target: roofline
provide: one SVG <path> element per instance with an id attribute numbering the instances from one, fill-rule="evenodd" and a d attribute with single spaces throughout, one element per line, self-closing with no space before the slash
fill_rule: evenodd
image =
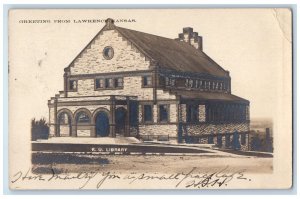
<path id="1" fill-rule="evenodd" d="M 140 52 L 144 54 L 144 56 L 149 58 L 150 60 L 155 61 L 157 60 L 154 59 L 147 53 L 138 45 L 123 34 L 123 33 L 118 29 L 123 27 L 121 27 L 115 26 L 115 30 L 117 30 L 119 34 L 120 34 L 135 46 Z"/>
<path id="2" fill-rule="evenodd" d="M 89 42 L 77 55 L 70 63 L 65 69 L 66 72 L 66 69 L 70 68 L 74 63 L 77 58 L 79 58 L 79 57 L 92 43 L 96 38 L 97 37 L 108 27 L 107 24 L 89 41 Z M 113 25 L 114 27 L 116 26 L 114 25 Z M 111 30 L 113 30 L 112 28 Z"/>

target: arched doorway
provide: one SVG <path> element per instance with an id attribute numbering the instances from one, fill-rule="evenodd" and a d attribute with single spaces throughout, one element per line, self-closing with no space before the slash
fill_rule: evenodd
<path id="1" fill-rule="evenodd" d="M 125 133 L 126 119 L 126 109 L 122 107 L 115 109 L 115 116 L 116 130 L 116 134 L 119 135 L 123 135 L 124 137 Z"/>
<path id="2" fill-rule="evenodd" d="M 77 137 L 89 137 L 91 136 L 90 125 L 91 121 L 91 117 L 89 111 L 85 109 L 80 109 L 75 112 L 76 129 L 76 133 Z"/>
<path id="3" fill-rule="evenodd" d="M 99 137 L 107 137 L 109 134 L 109 118 L 106 112 L 102 111 L 100 111 L 96 116 L 95 122 L 96 128 L 96 136 Z"/>
<path id="4" fill-rule="evenodd" d="M 71 136 L 72 130 L 72 122 L 71 122 L 72 120 L 70 115 L 66 112 L 61 112 L 60 114 L 59 112 L 58 119 L 58 129 L 57 136 Z"/>

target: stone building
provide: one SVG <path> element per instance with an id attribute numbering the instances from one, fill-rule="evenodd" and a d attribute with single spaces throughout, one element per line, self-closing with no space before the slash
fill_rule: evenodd
<path id="1" fill-rule="evenodd" d="M 64 89 L 48 101 L 50 136 L 94 137 L 106 137 L 127 136 L 136 137 L 142 140 L 167 140 L 175 142 L 198 143 L 214 143 L 221 147 L 232 147 L 234 143 L 239 143 L 233 147 L 247 150 L 249 133 L 249 101 L 231 94 L 231 80 L 229 72 L 225 70 L 202 51 L 202 37 L 191 28 L 184 28 L 177 39 L 171 39 L 119 27 L 115 25 L 113 19 L 107 19 L 105 25 L 69 65 L 64 70 Z"/>

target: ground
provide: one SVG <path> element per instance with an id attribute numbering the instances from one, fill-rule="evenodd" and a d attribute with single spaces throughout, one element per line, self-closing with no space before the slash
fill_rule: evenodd
<path id="1" fill-rule="evenodd" d="M 100 140 L 101 142 L 106 141 L 106 144 L 98 144 L 99 140 L 90 138 L 82 139 L 80 145 L 78 139 L 65 138 L 58 144 L 56 139 L 49 140 L 42 142 L 33 142 L 32 160 L 34 173 L 51 173 L 54 169 L 56 173 L 63 173 L 67 172 L 71 173 L 88 172 L 94 171 L 103 172 L 129 173 L 134 172 L 153 173 L 157 172 L 162 173 L 176 173 L 189 170 L 193 168 L 203 171 L 218 171 L 227 168 L 235 171 L 242 170 L 248 173 L 271 173 L 273 169 L 273 159 L 271 153 L 251 152 L 228 150 L 223 150 L 216 148 L 212 145 L 194 144 L 196 145 L 185 144 L 147 143 L 140 143 L 130 140 L 125 144 L 123 138 L 121 144 L 119 139 L 112 139 Z M 126 148 L 127 152 L 107 152 L 107 149 L 115 149 Z M 100 152 L 91 150 L 93 148 L 101 148 Z"/>
<path id="2" fill-rule="evenodd" d="M 42 164 L 33 164 L 37 172 L 49 172 L 50 168 L 52 168 L 59 172 L 67 171 L 71 173 L 97 171 L 102 172 L 113 171 L 117 173 L 121 173 L 126 172 L 126 173 L 135 172 L 153 173 L 157 172 L 164 173 L 175 173 L 189 170 L 194 167 L 202 171 L 222 170 L 223 168 L 228 167 L 233 170 L 243 169 L 248 173 L 272 173 L 272 164 L 273 158 L 257 157 L 248 157 L 250 156 L 242 157 L 230 157 L 215 155 L 213 156 L 207 155 L 166 155 L 96 155 L 75 155 L 76 159 L 81 158 L 86 159 L 81 161 L 80 165 L 76 162 L 68 161 L 68 159 L 64 157 L 67 162 L 59 162 L 54 164 L 46 162 Z M 75 157 L 71 157 L 72 160 Z"/>

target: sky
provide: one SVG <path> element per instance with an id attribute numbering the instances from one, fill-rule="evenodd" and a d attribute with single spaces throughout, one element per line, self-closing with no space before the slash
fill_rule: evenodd
<path id="1" fill-rule="evenodd" d="M 250 101 L 250 118 L 272 118 L 280 105 L 278 99 L 281 95 L 281 90 L 284 86 L 284 73 L 290 66 L 291 39 L 290 14 L 289 10 L 259 9 L 195 9 L 187 10 L 183 9 L 171 10 L 130 10 L 28 10 L 10 11 L 9 44 L 9 102 L 10 110 L 17 115 L 13 118 L 28 122 L 32 118 L 48 118 L 48 110 L 47 101 L 61 90 L 63 90 L 63 70 L 76 56 L 105 24 L 103 23 L 74 23 L 74 20 L 91 19 L 104 19 L 108 18 L 119 19 L 133 19 L 137 22 L 128 23 L 116 22 L 117 26 L 123 27 L 169 38 L 176 38 L 181 31 L 183 27 L 191 27 L 203 37 L 203 51 L 225 69 L 230 71 L 231 79 L 232 93 Z M 52 23 L 23 23 L 19 20 L 50 20 Z M 54 20 L 63 20 L 71 23 L 54 23 Z"/>

